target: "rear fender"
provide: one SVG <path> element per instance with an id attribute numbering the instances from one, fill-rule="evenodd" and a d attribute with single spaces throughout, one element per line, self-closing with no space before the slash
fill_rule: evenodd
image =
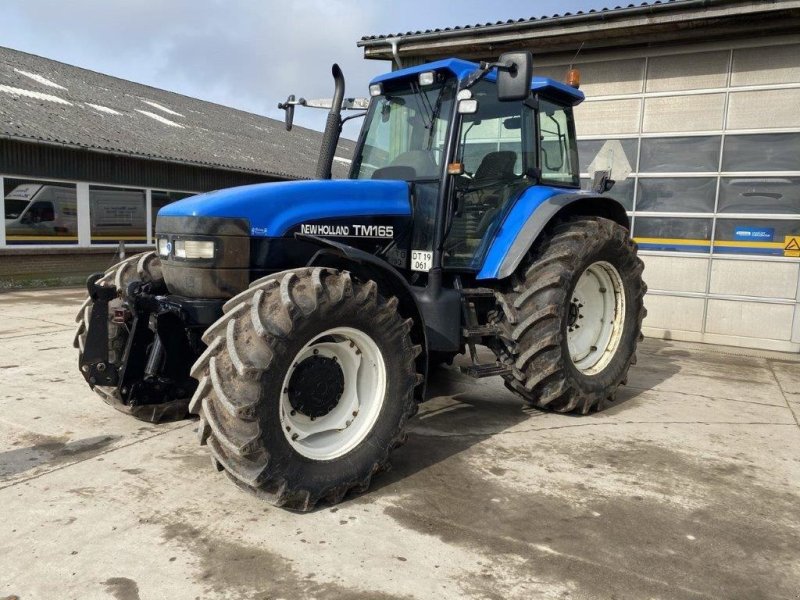
<path id="1" fill-rule="evenodd" d="M 308 266 L 325 266 L 333 268 L 347 270 L 361 279 L 375 281 L 382 293 L 397 296 L 400 313 L 405 317 L 412 317 L 413 323 L 410 334 L 413 343 L 420 346 L 422 351 L 416 358 L 416 372 L 422 374 L 423 382 L 415 388 L 415 396 L 418 402 L 424 401 L 428 367 L 428 342 L 424 317 L 410 286 L 403 276 L 389 263 L 372 254 L 356 248 L 327 239 L 309 235 L 295 234 L 296 238 L 319 245 L 321 249 L 309 261 Z"/>
<path id="2" fill-rule="evenodd" d="M 524 194 L 506 216 L 498 232 L 497 236 L 492 242 L 477 278 L 481 280 L 506 278 L 513 274 L 526 255 L 548 225 L 576 215 L 604 217 L 613 220 L 629 230 L 630 226 L 625 207 L 615 199 L 607 196 L 589 193 L 551 193 L 555 188 L 536 188 L 531 188 L 532 194 Z"/>

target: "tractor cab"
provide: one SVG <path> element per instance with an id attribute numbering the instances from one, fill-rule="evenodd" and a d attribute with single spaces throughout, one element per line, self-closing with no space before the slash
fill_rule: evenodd
<path id="1" fill-rule="evenodd" d="M 411 269 L 427 271 L 432 267 L 437 203 L 443 200 L 442 267 L 475 271 L 480 267 L 494 233 L 516 197 L 526 188 L 539 184 L 579 189 L 579 174 L 572 108 L 585 98 L 577 89 L 546 78 L 532 78 L 530 88 L 510 94 L 502 86 L 502 79 L 513 75 L 507 70 L 498 72 L 482 71 L 480 66 L 463 60 L 449 59 L 393 72 L 377 78 L 370 85 L 371 101 L 352 164 L 351 179 L 400 179 L 412 183 L 414 191 L 414 238 L 412 244 L 418 260 L 412 262 Z M 524 56 L 511 66 L 515 75 L 531 69 Z"/>

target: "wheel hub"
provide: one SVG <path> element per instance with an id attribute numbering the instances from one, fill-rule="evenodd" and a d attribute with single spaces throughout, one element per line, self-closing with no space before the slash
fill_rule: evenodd
<path id="1" fill-rule="evenodd" d="M 289 399 L 292 409 L 311 418 L 317 418 L 328 414 L 335 408 L 341 398 L 345 384 L 344 376 L 341 366 L 335 357 L 331 358 L 316 354 L 302 361 L 295 369 L 289 382 L 288 391 Z"/>
<path id="2" fill-rule="evenodd" d="M 284 435 L 294 450 L 311 460 L 331 460 L 349 452 L 369 434 L 381 411 L 386 392 L 387 379 L 386 366 L 381 352 L 375 341 L 367 334 L 355 328 L 340 326 L 322 332 L 307 342 L 296 355 L 284 378 L 281 394 L 279 415 Z"/>
<path id="3" fill-rule="evenodd" d="M 619 347 L 625 316 L 625 296 L 622 278 L 616 268 L 608 262 L 599 261 L 586 268 L 576 283 L 566 317 L 567 338 L 570 356 L 574 365 L 585 374 L 592 375 L 601 371 L 607 366 Z"/>

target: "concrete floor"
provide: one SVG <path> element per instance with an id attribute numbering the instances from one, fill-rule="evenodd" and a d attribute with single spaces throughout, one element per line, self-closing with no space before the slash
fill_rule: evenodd
<path id="1" fill-rule="evenodd" d="M 39 599 L 344 598 L 793 598 L 800 597 L 800 369 L 796 356 L 763 354 L 759 357 L 725 354 L 736 350 L 647 340 L 617 407 L 581 418 L 527 410 L 495 380 L 469 381 L 450 368 L 438 371 L 431 383 L 432 398 L 414 421 L 408 444 L 393 455 L 393 471 L 376 479 L 370 492 L 309 514 L 296 514 L 273 508 L 244 493 L 212 469 L 205 449 L 196 444 L 193 420 L 152 427 L 108 408 L 89 390 L 76 370 L 76 353 L 71 347 L 74 310 L 84 294 L 79 290 L 10 292 L 0 295 L 0 596 Z"/>

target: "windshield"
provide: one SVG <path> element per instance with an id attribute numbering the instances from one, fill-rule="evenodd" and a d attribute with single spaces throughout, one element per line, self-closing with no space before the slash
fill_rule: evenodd
<path id="1" fill-rule="evenodd" d="M 372 98 L 364 126 L 363 144 L 357 151 L 353 161 L 352 179 L 386 179 L 415 180 L 440 178 L 442 158 L 449 119 L 452 113 L 454 98 L 455 78 L 442 83 L 420 87 L 415 80 L 399 82 L 386 82 L 386 88 L 383 94 Z"/>
<path id="2" fill-rule="evenodd" d="M 6 198 L 4 201 L 5 211 L 5 219 L 18 219 L 20 216 L 28 205 L 30 201 L 28 200 L 15 200 Z"/>

